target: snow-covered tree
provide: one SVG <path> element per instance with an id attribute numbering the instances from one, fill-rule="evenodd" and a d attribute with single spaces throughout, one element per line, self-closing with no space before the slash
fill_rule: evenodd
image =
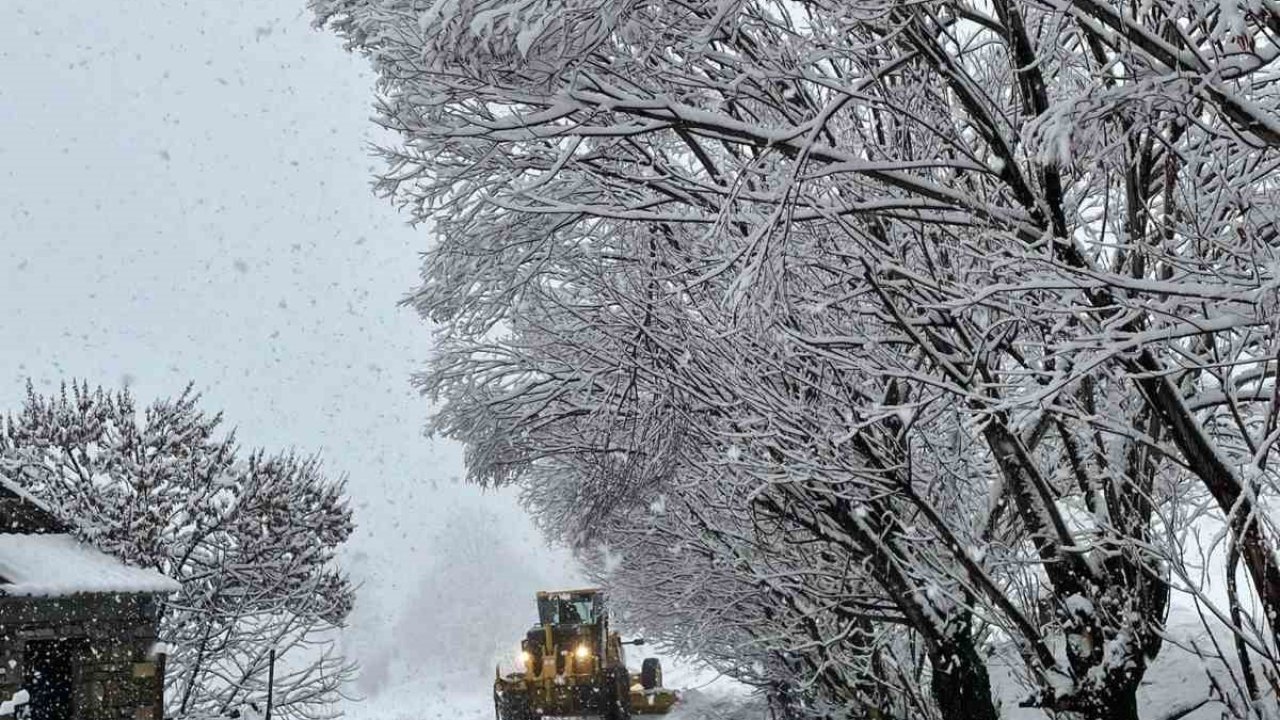
<path id="1" fill-rule="evenodd" d="M 378 123 L 399 136 L 378 186 L 436 231 L 413 304 L 439 328 L 440 349 L 421 381 L 441 406 L 433 427 L 468 444 L 470 477 L 481 483 L 520 483 L 544 529 L 573 543 L 631 599 L 638 621 L 774 693 L 789 712 L 819 714 L 852 707 L 884 717 L 996 718 L 987 656 L 1011 649 L 1035 705 L 1096 720 L 1137 718 L 1136 688 L 1160 647 L 1171 590 L 1190 594 L 1235 629 L 1245 705 L 1274 702 L 1280 579 L 1270 507 L 1280 491 L 1272 458 L 1280 431 L 1276 186 L 1280 6 L 1233 0 L 911 2 L 564 0 L 311 0 L 320 22 L 370 58 L 379 76 Z M 1213 606 L 1187 561 L 1187 539 L 1207 525 L 1222 528 L 1229 601 Z M 1251 587 L 1236 588 L 1237 564 Z"/>
<path id="2" fill-rule="evenodd" d="M 334 562 L 336 553 L 354 529 L 342 482 L 326 478 L 317 459 L 255 450 L 242 454 L 232 434 L 221 431 L 222 417 L 199 409 L 199 396 L 189 388 L 175 399 L 157 401 L 140 412 L 131 393 L 74 384 L 46 397 L 29 386 L 25 406 L 5 420 L 0 438 L 0 472 L 52 507 L 84 540 L 132 564 L 153 568 L 183 583 L 181 592 L 162 601 L 160 637 L 169 649 L 166 683 L 167 712 L 177 717 L 222 715 L 252 704 L 265 707 L 270 650 L 277 650 L 274 707 L 280 717 L 304 719 L 334 717 L 332 706 L 355 667 L 335 651 L 336 633 L 351 610 L 355 590 Z"/>

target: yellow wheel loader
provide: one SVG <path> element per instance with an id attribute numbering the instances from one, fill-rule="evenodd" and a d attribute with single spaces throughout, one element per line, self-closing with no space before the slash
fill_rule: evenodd
<path id="1" fill-rule="evenodd" d="M 625 666 L 624 645 L 643 645 L 643 639 L 625 642 L 611 629 L 603 591 L 596 589 L 536 593 L 539 623 L 530 629 L 521 643 L 521 671 L 505 674 L 498 667 L 494 687 L 494 701 L 497 720 L 540 720 L 551 717 L 576 716 L 598 716 L 605 720 L 629 720 L 634 715 L 668 713 L 679 698 L 676 693 L 662 687 L 661 663 L 655 658 L 644 659 L 639 673 L 632 675 Z"/>

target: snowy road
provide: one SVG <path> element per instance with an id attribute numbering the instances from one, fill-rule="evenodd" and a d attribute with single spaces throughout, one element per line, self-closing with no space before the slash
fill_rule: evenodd
<path id="1" fill-rule="evenodd" d="M 346 720 L 492 720 L 494 716 L 493 702 L 489 690 L 490 679 L 466 673 L 456 673 L 434 678 L 401 676 L 394 685 L 389 685 L 372 697 L 342 706 Z M 744 704 L 743 691 L 739 686 L 720 680 L 701 690 L 687 692 L 687 701 L 674 712 L 666 716 L 666 720 L 761 720 L 763 715 Z M 672 672 L 681 687 L 695 687 L 706 685 L 711 678 L 696 674 L 687 677 L 677 672 Z M 664 716 L 636 716 L 640 718 Z"/>
<path id="2" fill-rule="evenodd" d="M 491 675 L 475 672 L 425 673 L 420 666 L 399 664 L 390 674 L 389 682 L 366 699 L 342 705 L 346 720 L 492 720 L 494 713 L 490 691 Z M 709 674 L 691 670 L 663 657 L 669 687 L 698 688 L 685 693 L 685 702 L 664 720 L 765 720 L 766 714 L 745 695 L 745 688 Z M 1168 645 L 1150 669 L 1138 694 L 1145 719 L 1156 720 L 1170 716 L 1174 711 L 1195 705 L 1208 694 L 1204 664 L 1179 648 Z M 1013 680 L 997 661 L 993 667 L 993 682 L 998 688 L 1003 720 L 1046 720 L 1042 711 L 1017 706 L 1030 689 Z M 1185 617 L 1175 617 L 1170 626 L 1171 635 L 1204 646 L 1210 644 L 1203 632 Z M 1221 715 L 1222 706 L 1211 702 L 1187 714 L 1182 720 L 1214 720 Z"/>
<path id="3" fill-rule="evenodd" d="M 347 720 L 491 720 L 494 716 L 492 697 L 486 692 L 481 692 L 463 687 L 453 687 L 448 682 L 426 682 L 419 683 L 404 683 L 387 689 L 375 696 L 359 703 L 352 703 L 344 708 Z"/>
<path id="4" fill-rule="evenodd" d="M 462 692 L 446 695 L 433 695 L 429 693 L 390 693 L 351 709 L 346 716 L 348 720 L 493 720 L 494 712 L 491 698 L 482 694 Z M 761 720 L 764 716 L 738 700 L 721 696 L 704 696 L 700 698 L 696 696 L 692 701 L 666 716 L 666 720 Z M 636 716 L 637 720 L 647 717 L 665 717 L 661 716 Z"/>

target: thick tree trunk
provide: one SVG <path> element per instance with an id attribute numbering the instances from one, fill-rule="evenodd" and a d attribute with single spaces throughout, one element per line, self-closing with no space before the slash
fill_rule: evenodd
<path id="1" fill-rule="evenodd" d="M 989 678 L 985 664 L 971 645 L 952 644 L 948 646 L 942 646 L 930 653 L 932 668 L 931 690 L 944 720 L 999 720 L 999 715 L 993 703 Z"/>
<path id="2" fill-rule="evenodd" d="M 1136 695 L 1136 686 L 1126 688 L 1114 697 L 1111 707 L 1107 709 L 1103 715 L 1098 716 L 1098 720 L 1139 720 Z"/>
<path id="3" fill-rule="evenodd" d="M 1123 682 L 1120 687 L 1108 688 L 1106 692 L 1092 698 L 1086 707 L 1078 713 L 1083 720 L 1139 720 L 1136 696 L 1137 682 Z"/>

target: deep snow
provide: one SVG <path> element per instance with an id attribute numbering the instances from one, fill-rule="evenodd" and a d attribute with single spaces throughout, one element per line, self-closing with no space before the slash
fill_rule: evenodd
<path id="1" fill-rule="evenodd" d="M 463 672 L 453 672 L 432 677 L 397 668 L 391 681 L 377 693 L 343 706 L 349 720 L 490 720 L 495 716 L 489 687 L 492 676 Z M 1203 663 L 1197 658 L 1173 645 L 1167 645 L 1151 668 L 1138 695 L 1143 720 L 1162 720 L 1200 703 L 1209 695 L 1208 670 L 1222 674 L 1221 669 Z M 767 720 L 767 713 L 741 686 L 703 671 L 691 670 L 664 658 L 663 663 L 669 687 L 698 688 L 686 691 L 684 701 L 667 720 Z M 1002 700 L 1002 717 L 1008 720 L 1047 720 L 1048 715 L 1038 710 L 1018 706 L 1027 691 L 996 666 L 992 672 Z M 1171 635 L 1183 642 L 1193 640 L 1202 645 L 1209 644 L 1205 630 L 1189 622 L 1178 622 L 1170 628 Z M 1218 720 L 1222 715 L 1222 705 L 1212 700 L 1182 716 L 1180 720 Z M 637 658 L 629 658 L 631 665 L 639 664 Z"/>

